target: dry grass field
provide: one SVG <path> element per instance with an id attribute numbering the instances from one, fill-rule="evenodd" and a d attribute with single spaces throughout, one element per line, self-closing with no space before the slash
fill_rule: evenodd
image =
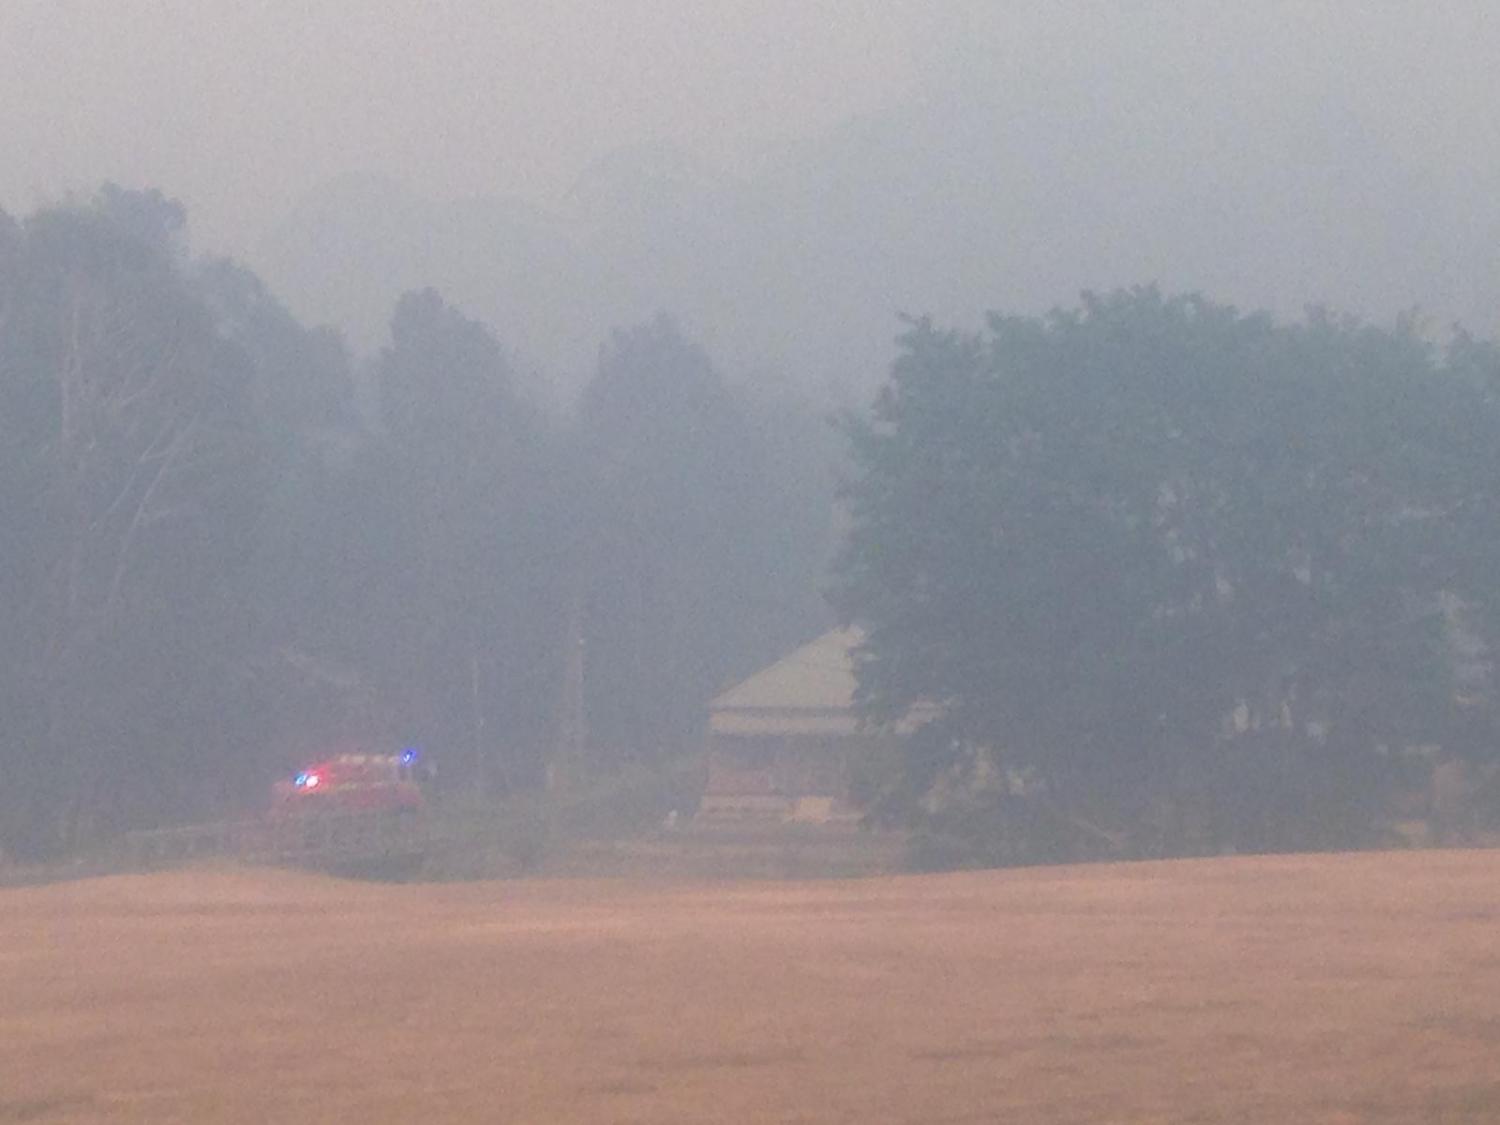
<path id="1" fill-rule="evenodd" d="M 698 884 L 561 880 L 434 886 L 367 885 L 285 873 L 205 871 L 0 891 L 0 1122 L 357 1122 L 1384 1122 L 1500 1122 L 1500 852 L 1451 852 L 1222 860 L 831 882 Z"/>

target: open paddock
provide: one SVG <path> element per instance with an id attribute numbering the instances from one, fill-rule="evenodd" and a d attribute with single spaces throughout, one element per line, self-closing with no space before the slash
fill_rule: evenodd
<path id="1" fill-rule="evenodd" d="M 1500 852 L 1472 851 L 1226 859 L 840 881 L 700 883 L 555 879 L 440 885 L 374 885 L 272 871 L 205 870 L 0 890 L 0 1123 L 523 1122 L 1164 1122 L 1491 1123 L 1500 1121 Z"/>

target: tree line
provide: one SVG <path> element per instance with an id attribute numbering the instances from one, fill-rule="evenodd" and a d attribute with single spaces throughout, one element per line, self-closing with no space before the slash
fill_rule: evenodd
<path id="1" fill-rule="evenodd" d="M 1500 348 L 1456 330 L 1446 347 L 1434 346 L 1411 319 L 1386 330 L 1314 309 L 1296 324 L 1147 288 L 1084 298 L 1080 306 L 1039 318 L 994 315 L 977 334 L 913 320 L 873 412 L 847 420 L 856 469 L 846 497 L 853 525 L 836 568 L 835 597 L 844 616 L 868 630 L 858 663 L 861 703 L 873 723 L 915 714 L 927 719 L 885 779 L 880 806 L 887 816 L 927 825 L 944 854 L 1003 860 L 1105 854 L 1349 846 L 1379 841 L 1404 793 L 1421 784 L 1435 759 L 1472 764 L 1486 777 L 1499 753 L 1493 659 L 1500 630 Z"/>
<path id="2" fill-rule="evenodd" d="M 579 401 L 564 413 L 539 406 L 501 340 L 429 289 L 401 296 L 380 354 L 358 361 L 333 330 L 302 326 L 244 266 L 184 252 L 184 209 L 159 193 L 105 187 L 91 200 L 0 219 L 0 849 L 20 856 L 53 853 L 132 827 L 252 810 L 276 774 L 331 746 L 421 747 L 440 762 L 442 782 L 484 800 L 535 788 L 561 773 L 660 764 L 701 748 L 705 705 L 716 691 L 841 618 L 864 627 L 857 705 L 871 726 L 918 719 L 897 760 L 860 763 L 874 817 L 922 829 L 954 858 L 1002 861 L 1107 854 L 1355 845 L 1374 841 L 1436 757 L 1491 770 L 1498 757 L 1493 653 L 1500 636 L 1500 348 L 1457 331 L 1439 348 L 1411 321 L 1382 329 L 1315 309 L 1295 324 L 1149 288 L 1092 296 L 1043 318 L 993 315 L 979 333 L 910 320 L 875 404 L 833 428 L 806 402 L 729 382 L 706 353 L 665 316 L 611 334 Z M 849 458 L 836 516 L 834 467 Z"/>
<path id="3" fill-rule="evenodd" d="M 367 362 L 354 359 L 336 332 L 301 325 L 245 267 L 184 252 L 185 211 L 163 194 L 104 187 L 93 199 L 0 219 L 0 852 L 45 855 L 131 827 L 252 810 L 277 772 L 330 745 L 420 746 L 442 764 L 441 780 L 488 797 L 538 786 L 560 752 L 590 769 L 661 760 L 698 747 L 704 703 L 720 688 L 818 629 L 837 443 L 812 407 L 728 383 L 706 353 L 665 317 L 611 335 L 579 404 L 565 415 L 539 407 L 500 340 L 431 290 L 405 294 L 392 313 L 389 344 Z"/>

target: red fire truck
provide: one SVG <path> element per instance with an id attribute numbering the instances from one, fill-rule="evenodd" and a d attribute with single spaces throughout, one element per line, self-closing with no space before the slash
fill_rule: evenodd
<path id="1" fill-rule="evenodd" d="M 431 772 L 415 749 L 407 749 L 398 754 L 341 753 L 306 766 L 293 777 L 275 783 L 272 816 L 277 819 L 329 813 L 417 813 L 425 807 L 424 783 L 430 779 Z"/>

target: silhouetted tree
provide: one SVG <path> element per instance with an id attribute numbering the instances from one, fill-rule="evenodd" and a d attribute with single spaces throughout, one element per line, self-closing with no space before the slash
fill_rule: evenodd
<path id="1" fill-rule="evenodd" d="M 686 339 L 668 317 L 661 316 L 647 324 L 616 332 L 601 352 L 598 370 L 579 407 L 578 442 L 587 475 L 585 621 L 588 727 L 595 746 L 626 758 L 648 761 L 698 746 L 708 700 L 729 681 L 816 632 L 822 623 L 817 597 L 831 508 L 831 465 L 820 464 L 816 428 L 802 428 L 767 404 L 748 403 L 728 387 L 703 350 Z M 789 434 L 796 453 L 782 445 Z"/>
<path id="2" fill-rule="evenodd" d="M 0 331 L 6 457 L 6 555 L 16 597 L 6 679 L 18 706 L 8 717 L 7 797 L 15 802 L 11 833 L 33 847 L 78 838 L 149 806 L 179 786 L 203 633 L 222 577 L 246 550 L 259 503 L 254 470 L 260 454 L 247 377 L 176 267 L 172 247 L 181 211 L 160 199 L 107 188 L 92 207 L 46 211 L 28 220 L 19 239 L 11 234 L 11 295 Z"/>
<path id="3" fill-rule="evenodd" d="M 854 526 L 839 566 L 837 599 L 844 615 L 870 628 L 859 669 L 862 702 L 872 719 L 891 719 L 924 702 L 943 715 L 914 744 L 900 791 L 909 810 L 921 796 L 988 776 L 996 810 L 1010 807 L 1014 779 L 1028 775 L 1054 804 L 1093 824 L 1138 824 L 1165 795 L 1175 810 L 1194 802 L 1217 842 L 1256 847 L 1359 839 L 1398 749 L 1443 738 L 1455 720 L 1452 638 L 1443 599 L 1488 606 L 1500 525 L 1489 497 L 1500 478 L 1500 421 L 1470 349 L 1441 364 L 1411 330 L 1380 331 L 1318 313 L 1290 327 L 1193 297 L 1168 298 L 1151 289 L 1094 298 L 1044 320 L 994 316 L 981 336 L 912 323 L 871 418 L 848 424 L 859 473 L 847 492 Z"/>
<path id="4" fill-rule="evenodd" d="M 451 774 L 492 790 L 536 782 L 555 731 L 563 568 L 557 555 L 555 524 L 561 500 L 553 470 L 555 450 L 546 421 L 515 394 L 507 356 L 487 330 L 443 302 L 435 292 L 424 291 L 403 296 L 392 320 L 392 344 L 381 353 L 376 370 L 383 429 L 367 444 L 350 479 L 339 630 L 345 655 L 367 669 L 397 708 L 401 729 L 386 734 L 420 741 L 443 759 Z"/>

